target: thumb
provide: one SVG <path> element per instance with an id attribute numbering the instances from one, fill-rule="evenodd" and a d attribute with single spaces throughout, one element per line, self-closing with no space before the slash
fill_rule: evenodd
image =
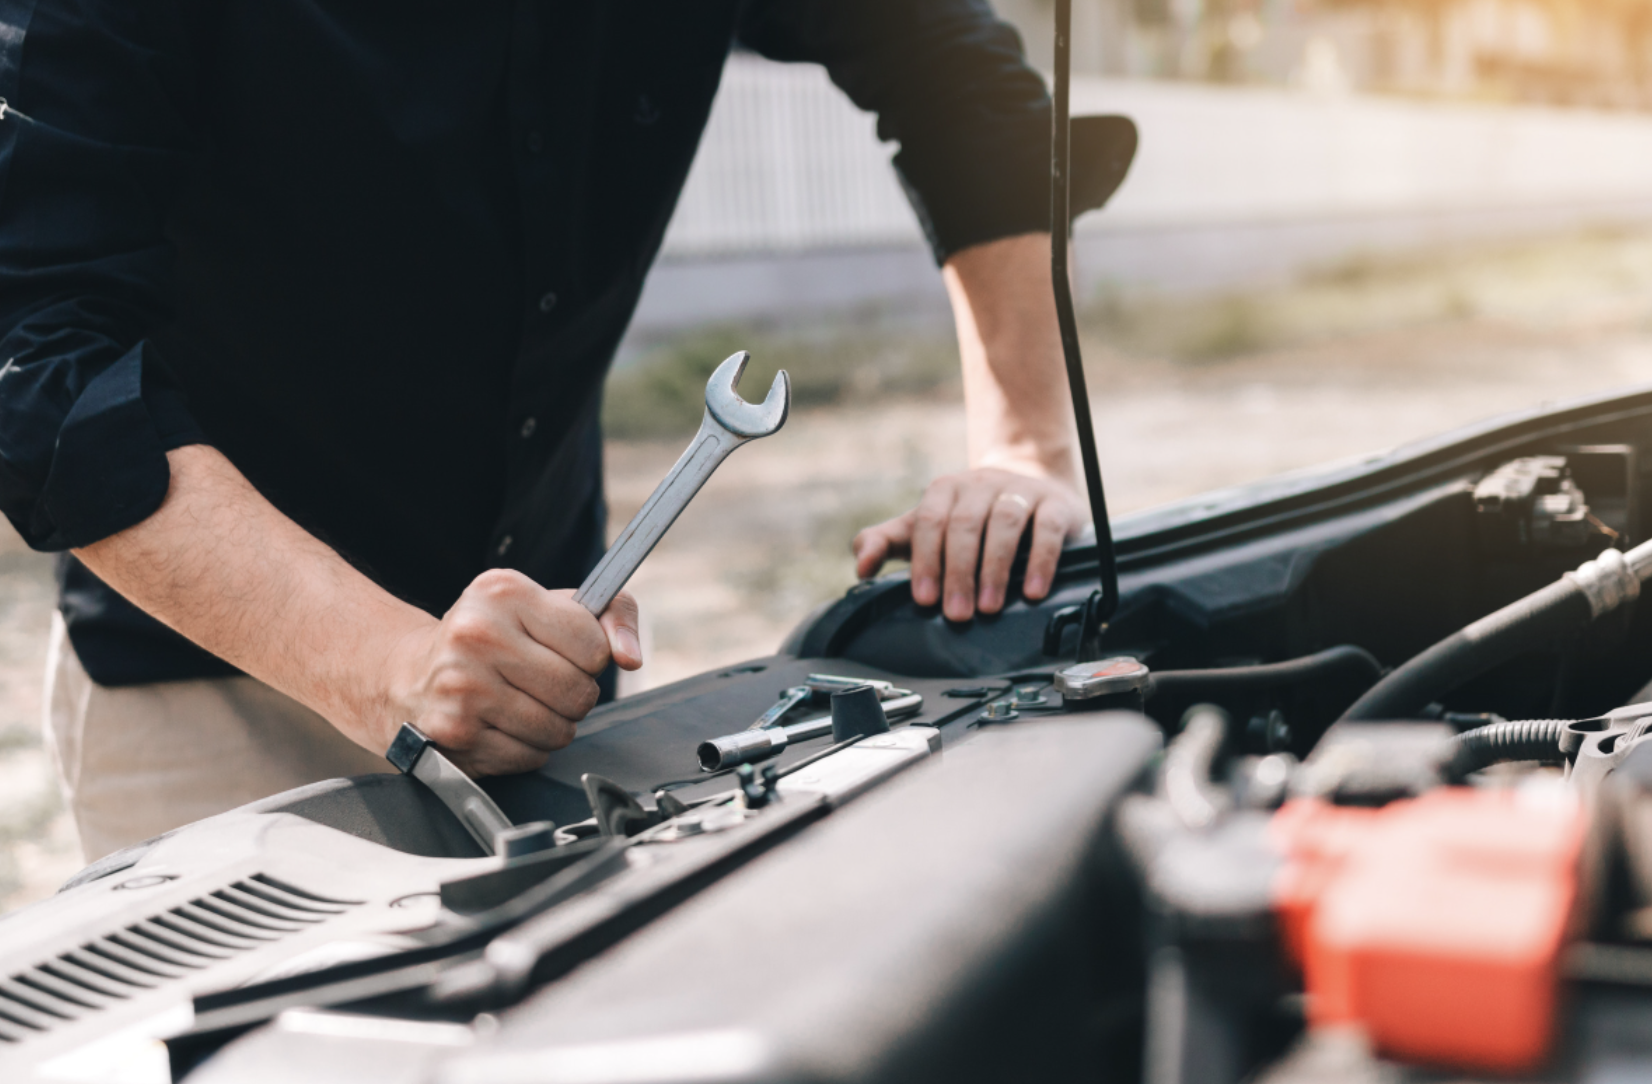
<path id="1" fill-rule="evenodd" d="M 614 661 L 622 670 L 635 671 L 641 667 L 643 659 L 639 630 L 639 610 L 635 599 L 626 592 L 620 592 L 611 602 L 600 618 L 601 624 L 607 634 Z"/>
<path id="2" fill-rule="evenodd" d="M 857 576 L 862 579 L 868 578 L 877 572 L 887 560 L 907 556 L 916 512 L 909 511 L 905 514 L 861 530 L 854 538 L 852 546 L 856 561 Z"/>
<path id="3" fill-rule="evenodd" d="M 889 547 L 889 541 L 881 527 L 871 527 L 863 530 L 855 536 L 852 545 L 856 563 L 856 574 L 858 578 L 865 579 L 876 573 L 885 561 Z"/>

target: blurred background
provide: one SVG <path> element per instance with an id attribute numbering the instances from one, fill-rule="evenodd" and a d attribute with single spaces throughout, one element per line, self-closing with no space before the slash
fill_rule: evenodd
<path id="1" fill-rule="evenodd" d="M 1079 222 L 1075 243 L 1085 348 L 1110 499 L 1120 513 L 1289 470 L 1356 456 L 1499 413 L 1652 381 L 1652 0 L 1075 0 L 1075 113 L 1126 113 L 1141 128 L 1140 156 L 1113 204 Z M 794 376 L 795 410 L 785 431 L 730 459 L 637 576 L 649 664 L 623 686 L 628 693 L 773 649 L 788 629 L 853 582 L 848 543 L 857 528 L 907 509 L 934 475 L 965 465 L 956 355 L 943 289 L 869 119 L 848 104 L 819 71 L 732 59 L 698 161 L 610 383 L 605 409 L 612 522 L 622 526 L 675 459 L 700 416 L 705 376 L 735 348 L 754 353 L 749 388 L 782 366 Z M 47 894 L 80 864 L 72 826 L 61 811 L 38 724 L 53 565 L 0 528 L 0 912 Z M 1043 68 L 1049 66 L 1053 1 L 997 0 Z"/>

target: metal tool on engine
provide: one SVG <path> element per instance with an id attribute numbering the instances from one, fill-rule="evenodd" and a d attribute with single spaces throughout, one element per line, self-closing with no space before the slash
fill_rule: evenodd
<path id="1" fill-rule="evenodd" d="M 788 726 L 772 726 L 759 729 L 749 729 L 703 742 L 697 747 L 697 758 L 702 771 L 712 772 L 762 760 L 778 754 L 789 745 L 826 736 L 834 731 L 832 717 L 827 715 Z M 922 711 L 923 695 L 902 690 L 906 695 L 884 701 L 880 704 L 887 719 L 903 718 Z"/>
<path id="2" fill-rule="evenodd" d="M 873 688 L 881 701 L 890 701 L 911 695 L 911 690 L 898 688 L 888 681 L 824 674 L 809 674 L 804 683 L 785 690 L 775 704 L 763 713 L 747 730 L 757 730 L 779 725 L 785 717 L 793 711 L 821 697 L 829 696 L 836 692 L 863 686 Z"/>
<path id="3" fill-rule="evenodd" d="M 722 362 L 707 381 L 705 413 L 699 432 L 673 467 L 575 593 L 574 599 L 595 614 L 601 614 L 718 466 L 736 447 L 779 431 L 788 416 L 790 397 L 789 374 L 778 371 L 764 400 L 756 405 L 743 400 L 734 389 L 751 355 L 742 350 Z"/>
<path id="4" fill-rule="evenodd" d="M 751 731 L 769 728 L 777 725 L 792 711 L 808 702 L 812 697 L 814 691 L 806 684 L 786 689 L 776 703 L 760 715 L 747 729 Z"/>
<path id="5" fill-rule="evenodd" d="M 386 759 L 400 771 L 418 780 L 451 811 L 487 854 L 495 854 L 510 848 L 499 841 L 501 834 L 511 833 L 515 826 L 486 793 L 461 769 L 441 753 L 430 739 L 410 723 L 404 723 L 386 754 Z"/>

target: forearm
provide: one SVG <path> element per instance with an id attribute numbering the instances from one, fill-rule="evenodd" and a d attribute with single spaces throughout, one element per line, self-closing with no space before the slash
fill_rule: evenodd
<path id="1" fill-rule="evenodd" d="M 977 610 L 995 614 L 1005 605 L 1012 569 L 1022 538 L 1031 529 L 1021 593 L 1029 600 L 1045 598 L 1052 585 L 1064 541 L 1083 523 L 1082 475 L 1077 462 L 1076 433 L 1064 372 L 1050 273 L 1050 242 L 1048 234 L 1024 234 L 965 248 L 948 259 L 942 271 L 953 304 L 959 339 L 968 433 L 969 471 L 935 479 L 914 511 L 859 532 L 854 543 L 858 575 L 869 576 L 891 556 L 911 556 L 912 597 L 920 606 L 940 603 L 948 619 L 966 621 Z"/>
<path id="2" fill-rule="evenodd" d="M 206 649 L 314 709 L 363 747 L 382 752 L 397 721 L 386 694 L 362 676 L 383 673 L 400 640 L 436 625 L 436 619 L 390 595 L 265 500 L 227 459 L 210 447 L 190 446 L 168 453 L 172 479 L 164 502 L 155 513 L 131 528 L 74 552 L 91 570 L 132 602 Z"/>
<path id="3" fill-rule="evenodd" d="M 1080 489 L 1081 477 L 1050 276 L 1050 242 L 1048 234 L 1027 234 L 966 248 L 948 260 L 942 271 L 952 304 L 959 340 L 968 434 L 969 463 L 972 468 L 998 468 L 1051 478 Z"/>

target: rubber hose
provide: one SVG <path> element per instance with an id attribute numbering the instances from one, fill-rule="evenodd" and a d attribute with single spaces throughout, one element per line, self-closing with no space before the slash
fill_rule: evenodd
<path id="1" fill-rule="evenodd" d="M 1525 652 L 1541 649 L 1555 640 L 1587 627 L 1593 619 L 1590 602 L 1580 587 L 1570 579 L 1562 579 L 1471 624 L 1415 656 L 1380 680 L 1343 714 L 1342 719 L 1351 721 L 1413 718 L 1425 707 L 1452 689 Z"/>
<path id="2" fill-rule="evenodd" d="M 1562 720 L 1497 721 L 1462 733 L 1455 738 L 1458 751 L 1452 766 L 1460 773 L 1465 774 L 1499 763 L 1522 761 L 1536 761 L 1551 765 L 1563 764 L 1566 759 L 1558 744 L 1569 721 Z"/>
<path id="3" fill-rule="evenodd" d="M 1298 658 L 1276 663 L 1247 666 L 1196 670 L 1176 670 L 1157 672 L 1152 679 L 1153 692 L 1206 697 L 1218 690 L 1249 689 L 1264 689 L 1327 677 L 1340 672 L 1364 679 L 1368 686 L 1383 677 L 1383 669 L 1379 661 L 1364 649 L 1350 645 L 1342 645 Z"/>

